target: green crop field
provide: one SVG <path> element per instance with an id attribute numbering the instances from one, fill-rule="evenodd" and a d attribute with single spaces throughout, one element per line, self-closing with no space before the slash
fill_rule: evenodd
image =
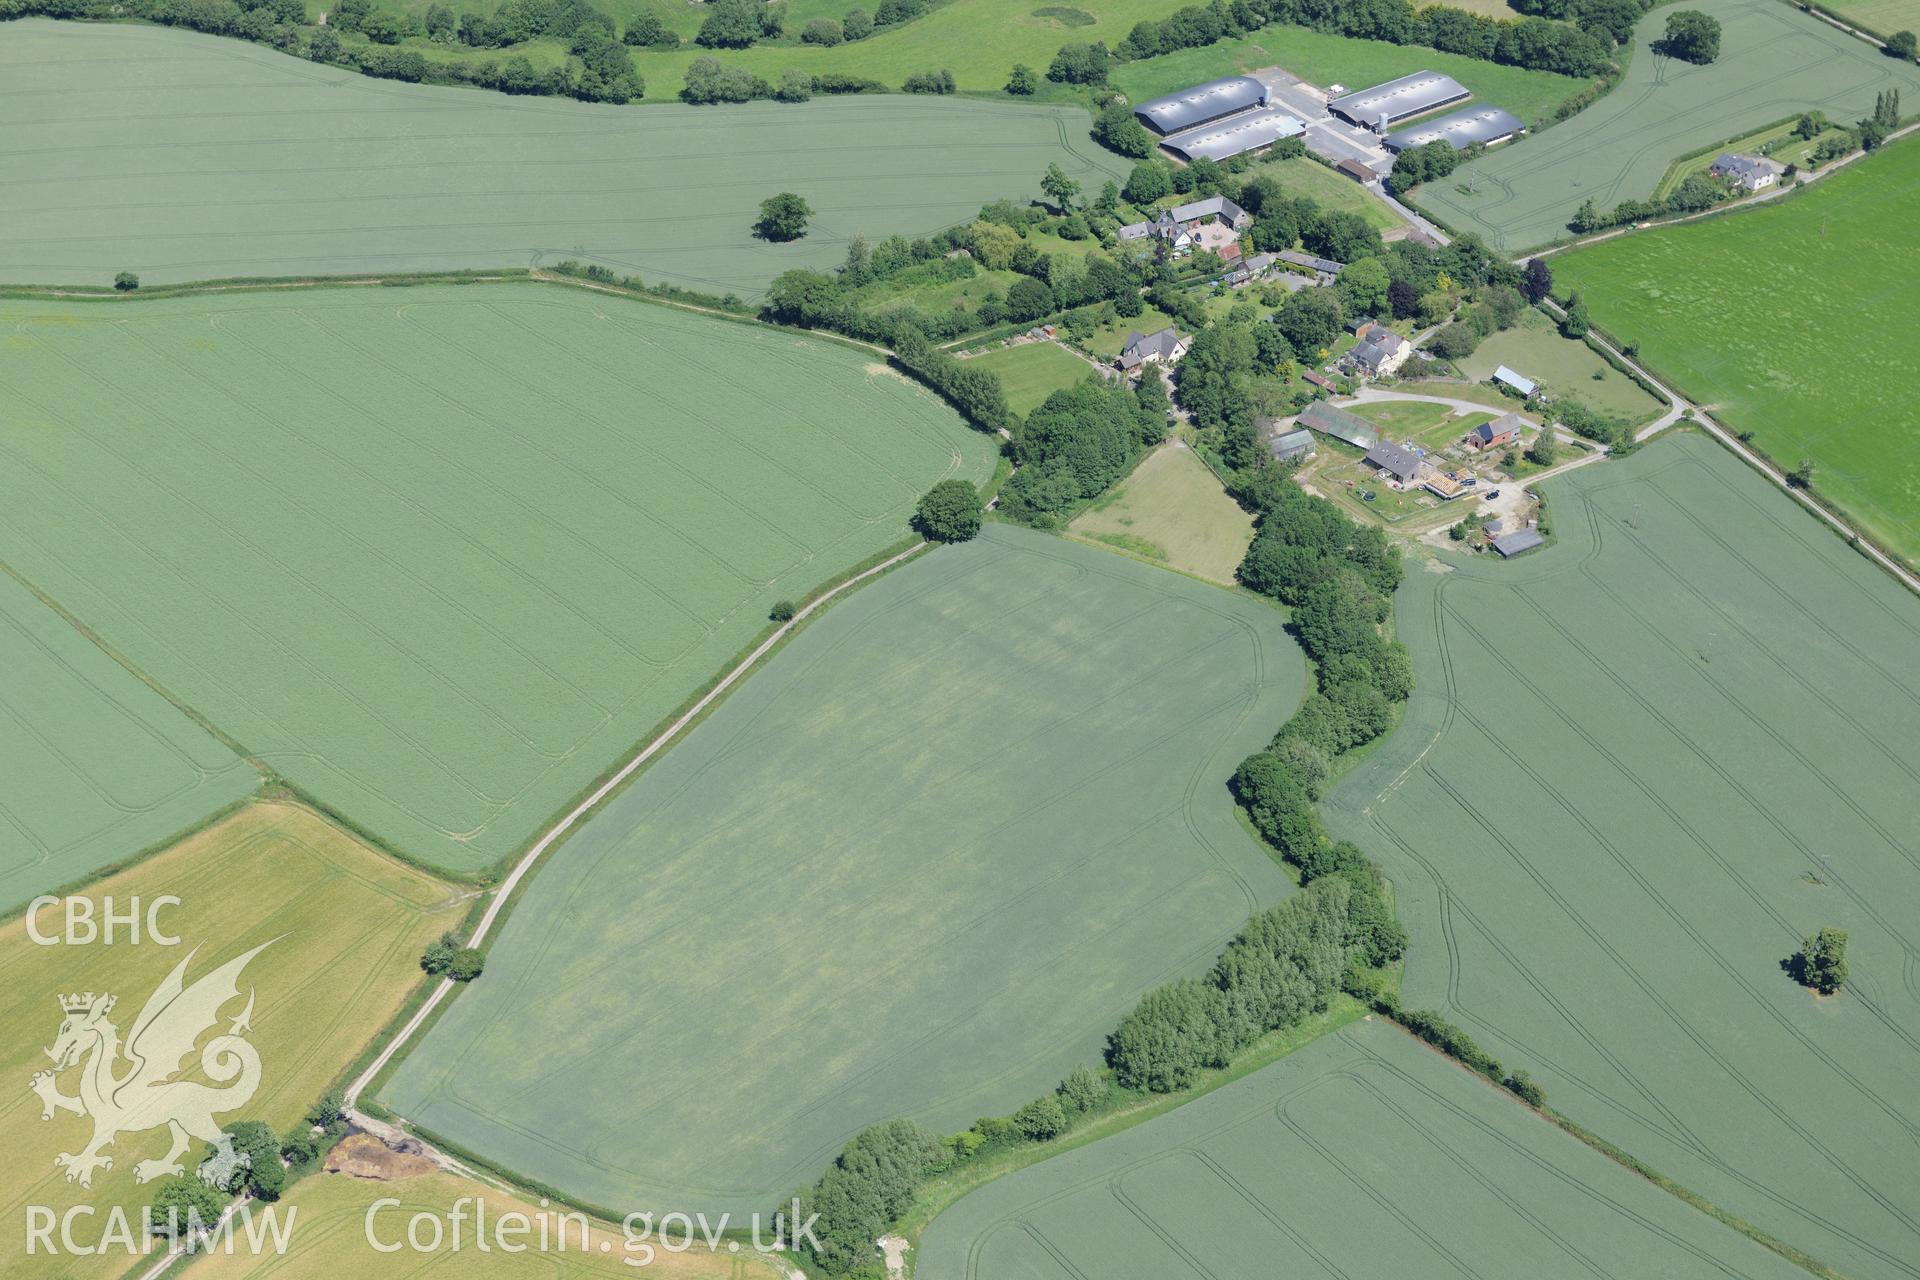
<path id="1" fill-rule="evenodd" d="M 1527 70 L 1416 46 L 1345 37 L 1285 25 L 1269 27 L 1241 38 L 1122 65 L 1114 70 L 1112 82 L 1136 102 L 1217 77 L 1278 65 L 1307 82 L 1324 87 L 1338 82 L 1354 90 L 1419 70 L 1434 70 L 1454 77 L 1480 101 L 1500 106 L 1529 121 L 1549 115 L 1554 107 L 1581 90 L 1586 82 L 1552 73 Z"/>
<path id="2" fill-rule="evenodd" d="M 1665 410 L 1665 405 L 1583 343 L 1561 336 L 1552 320 L 1536 309 L 1527 309 L 1513 327 L 1487 336 L 1471 355 L 1456 362 L 1465 375 L 1483 383 L 1502 364 L 1534 380 L 1550 396 L 1575 399 L 1600 412 L 1636 423 L 1652 420 Z"/>
<path id="3" fill-rule="evenodd" d="M 1920 369 L 1914 360 L 1920 329 L 1907 302 L 1920 278 L 1920 260 L 1914 255 L 1911 214 L 1920 190 L 1920 148 L 1902 143 L 1837 173 L 1804 194 L 1750 212 L 1618 238 L 1552 260 L 1560 288 L 1581 291 L 1599 324 L 1620 341 L 1639 343 L 1643 360 L 1734 430 L 1753 431 L 1755 444 L 1788 468 L 1808 456 L 1816 462 L 1814 485 L 1896 554 L 1920 564 Z"/>
<path id="4" fill-rule="evenodd" d="M 1076 1064 L 1098 1062 L 1105 1036 L 1145 988 L 1204 968 L 1251 911 L 1282 899 L 1292 880 L 1237 824 L 1225 779 L 1302 698 L 1305 663 L 1265 602 L 1064 540 L 991 523 L 977 541 L 937 550 L 836 605 L 560 848 L 517 905 L 490 951 L 486 978 L 456 1000 L 381 1093 L 407 1119 L 511 1169 L 614 1210 L 759 1211 L 815 1175 L 859 1127 L 903 1114 L 948 1132 L 1043 1093 Z"/>
<path id="5" fill-rule="evenodd" d="M 1544 485 L 1558 545 L 1518 562 L 1458 561 L 1448 571 L 1410 572 L 1396 605 L 1400 637 L 1412 648 L 1420 683 L 1397 734 L 1328 797 L 1329 825 L 1381 859 L 1411 937 L 1405 1001 L 1440 1009 L 1504 1061 L 1531 1070 L 1560 1110 L 1680 1183 L 1856 1280 L 1911 1278 L 1920 1255 L 1920 1183 L 1912 1175 L 1920 1128 L 1920 835 L 1912 802 L 1920 783 L 1920 605 L 1714 443 L 1684 435 Z M 1853 979 L 1825 1000 L 1796 985 L 1782 967 L 1806 935 L 1827 924 L 1848 929 Z"/>
<path id="6" fill-rule="evenodd" d="M 53 1156 L 81 1151 L 93 1131 L 90 1120 L 62 1111 L 43 1121 L 41 1101 L 26 1088 L 30 1075 L 50 1065 L 42 1049 L 53 1044 L 62 1022 L 61 994 L 92 991 L 118 996 L 111 1020 L 125 1038 L 150 994 L 192 952 L 184 978 L 188 984 L 258 945 L 271 944 L 242 970 L 238 991 L 254 993 L 250 1041 L 260 1060 L 257 1089 L 238 1111 L 220 1120 L 259 1119 L 282 1131 L 302 1116 L 397 1011 L 420 976 L 416 958 L 428 940 L 457 923 L 466 905 L 446 884 L 380 856 L 304 808 L 260 802 L 87 890 L 98 913 L 171 893 L 182 901 L 158 918 L 180 945 L 130 944 L 123 935 L 111 945 L 37 946 L 19 918 L 0 931 L 0 1072 L 11 1084 L 0 1107 L 0 1139 L 9 1155 L 0 1182 L 0 1271 L 12 1280 L 97 1280 L 124 1274 L 133 1260 L 123 1248 L 86 1256 L 25 1250 L 25 1206 L 43 1206 L 57 1215 L 91 1204 L 96 1213 L 78 1218 L 74 1236 L 90 1244 L 106 1230 L 108 1209 L 123 1206 L 136 1222 L 153 1189 L 135 1183 L 135 1163 L 164 1156 L 169 1142 L 163 1127 L 129 1128 L 106 1150 L 113 1167 L 95 1173 L 90 1189 L 66 1182 Z M 36 918 L 42 933 L 60 933 L 59 910 L 45 907 Z M 77 1069 L 56 1078 L 62 1094 L 79 1092 Z M 238 998 L 221 1007 L 223 1029 L 242 1008 Z M 198 1054 L 187 1059 L 182 1075 L 201 1079 Z"/>
<path id="7" fill-rule="evenodd" d="M 1840 14 L 1843 18 L 1884 36 L 1902 30 L 1920 30 L 1920 0 L 1823 0 L 1823 6 Z"/>
<path id="8" fill-rule="evenodd" d="M 1052 342 L 1030 342 L 988 351 L 972 358 L 978 366 L 989 369 L 1000 377 L 1010 406 L 1015 412 L 1024 415 L 1036 408 L 1054 391 L 1075 386 L 1096 372 L 1082 356 Z"/>
<path id="9" fill-rule="evenodd" d="M 570 1211 L 447 1173 L 431 1173 L 391 1182 L 339 1175 L 309 1177 L 296 1184 L 281 1202 L 283 1215 L 297 1214 L 298 1228 L 286 1253 L 257 1252 L 240 1245 L 233 1252 L 211 1254 L 192 1265 L 192 1280 L 445 1280 L 603 1280 L 639 1276 L 649 1280 L 780 1280 L 786 1269 L 746 1248 L 712 1250 L 698 1239 L 684 1252 L 662 1247 L 659 1235 L 631 1243 L 620 1229 L 590 1222 L 582 1229 L 577 1218 L 561 1219 Z M 469 1233 L 462 1249 L 445 1248 L 424 1254 L 405 1248 L 383 1253 L 373 1246 L 404 1242 L 411 1217 L 430 1213 L 444 1222 L 460 1206 L 472 1217 L 484 1213 L 489 1234 L 505 1214 L 521 1213 L 534 1223 L 547 1222 L 551 1235 L 546 1248 L 527 1248 L 538 1236 L 529 1232 L 517 1252 L 478 1248 Z M 676 1247 L 683 1242 L 676 1222 L 667 1234 Z"/>
<path id="10" fill-rule="evenodd" d="M 1231 583 L 1253 537 L 1253 518 L 1225 493 L 1218 479 L 1191 448 L 1174 442 L 1150 454 L 1132 473 L 1071 523 L 1070 531 L 1219 583 Z"/>
<path id="11" fill-rule="evenodd" d="M 68 884 L 177 834 L 258 786 L 260 775 L 199 726 L 121 666 L 10 576 L 0 572 L 0 795 L 0 913 L 12 910 L 35 896 Z"/>
<path id="12" fill-rule="evenodd" d="M 1662 35 L 1669 8 L 1654 9 L 1635 30 L 1636 48 L 1622 83 L 1576 116 L 1537 136 L 1507 144 L 1414 193 L 1416 202 L 1456 231 L 1477 233 L 1493 246 L 1515 252 L 1569 236 L 1567 223 L 1587 198 L 1605 211 L 1623 200 L 1650 198 L 1670 164 L 1683 155 L 1739 136 L 1783 117 L 1814 108 L 1849 122 L 1871 113 L 1877 92 L 1899 88 L 1909 110 L 1920 101 L 1920 68 L 1883 56 L 1878 50 L 1779 0 L 1703 0 L 1692 6 L 1715 16 L 1723 26 L 1723 53 L 1713 64 L 1698 66 L 1658 55 L 1648 46 Z"/>
<path id="13" fill-rule="evenodd" d="M 1036 196 L 1045 167 L 1056 161 L 1094 189 L 1128 167 L 1090 141 L 1084 108 L 920 97 L 855 97 L 793 105 L 610 107 L 465 89 L 399 84 L 294 59 L 254 45 L 170 29 L 11 21 L 0 44 L 0 135 L 6 139 L 6 197 L 0 200 L 0 281 L 104 284 L 121 269 L 155 282 L 227 277 L 522 266 L 575 256 L 654 282 L 750 297 L 786 268 L 836 265 L 852 236 L 925 235 L 968 218 L 988 200 Z M 770 245 L 750 235 L 760 200 L 784 189 L 802 194 L 817 211 L 810 234 L 793 244 Z"/>
<path id="14" fill-rule="evenodd" d="M 913 501 L 943 476 L 985 479 L 995 450 L 930 393 L 847 347 L 558 286 L 518 285 L 308 291 L 121 303 L 0 302 L 7 356 L 0 373 L 0 557 L 261 760 L 403 853 L 473 873 L 505 858 L 754 638 L 776 598 L 797 597 L 904 537 Z"/>
<path id="15" fill-rule="evenodd" d="M 1577 1276 L 1686 1280 L 1790 1280 L 1804 1273 L 1589 1149 L 1504 1094 L 1395 1029 L 1376 1021 L 1355 1023 L 1170 1114 L 1014 1174 L 969 1195 L 933 1222 L 921 1238 L 916 1280 L 1167 1280 L 1172 1277 L 1279 1276 L 1298 1278 L 1468 1276 L 1492 1280 Z"/>

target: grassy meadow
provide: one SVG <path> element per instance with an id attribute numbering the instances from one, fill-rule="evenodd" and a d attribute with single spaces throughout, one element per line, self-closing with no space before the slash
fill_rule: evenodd
<path id="1" fill-rule="evenodd" d="M 89 1190 L 66 1182 L 54 1154 L 80 1151 L 92 1133 L 92 1122 L 64 1111 L 42 1121 L 40 1101 L 26 1087 L 30 1075 L 50 1065 L 42 1049 L 52 1044 L 63 1019 L 58 997 L 70 992 L 111 992 L 119 998 L 112 1019 L 124 1037 L 148 996 L 183 959 L 187 984 L 255 946 L 271 942 L 240 974 L 240 992 L 254 992 L 251 1041 L 262 1063 L 259 1090 L 236 1113 L 216 1113 L 221 1122 L 258 1118 L 282 1131 L 299 1119 L 393 1016 L 420 977 L 417 959 L 427 941 L 458 922 L 463 911 L 451 887 L 375 853 L 303 807 L 267 802 L 254 804 L 128 870 L 103 879 L 85 891 L 100 911 L 109 896 L 123 910 L 130 899 L 177 895 L 182 903 L 159 918 L 180 945 L 41 946 L 30 940 L 24 918 L 0 927 L 0 1069 L 15 1084 L 0 1101 L 0 1140 L 8 1153 L 0 1194 L 0 1274 L 11 1280 L 84 1280 L 121 1275 L 132 1263 L 125 1251 L 86 1257 L 25 1253 L 26 1206 L 45 1206 L 60 1215 L 73 1205 L 92 1204 L 100 1214 L 76 1233 L 102 1232 L 108 1207 L 122 1205 L 136 1222 L 153 1189 L 135 1184 L 135 1162 L 166 1154 L 165 1130 L 124 1131 L 109 1150 L 113 1168 L 96 1174 Z M 41 933 L 59 933 L 58 911 L 46 908 L 38 917 Z M 57 1079 L 63 1093 L 77 1093 L 78 1070 Z M 241 1006 L 237 1000 L 221 1010 L 223 1032 Z M 199 1076 L 197 1055 L 188 1060 L 188 1079 Z"/>
<path id="2" fill-rule="evenodd" d="M 1145 989 L 1204 968 L 1252 910 L 1282 900 L 1293 881 L 1238 825 L 1225 779 L 1302 698 L 1304 661 L 1271 605 L 1071 541 L 991 523 L 976 541 L 935 550 L 836 605 L 563 845 L 524 894 L 490 949 L 486 979 L 460 995 L 379 1092 L 407 1120 L 503 1166 L 612 1210 L 755 1211 L 813 1178 L 859 1128 L 903 1114 L 945 1133 L 1013 1109 L 1100 1056 L 1105 1035 Z"/>
<path id="3" fill-rule="evenodd" d="M 1920 0 L 1822 0 L 1823 6 L 1836 12 L 1844 19 L 1857 24 L 1864 29 L 1886 36 L 1902 30 L 1920 30 Z"/>
<path id="4" fill-rule="evenodd" d="M 0 915 L 172 837 L 257 787 L 261 776 L 214 737 L 119 664 L 11 576 L 0 573 L 0 748 Z"/>
<path id="5" fill-rule="evenodd" d="M 1565 1135 L 1507 1095 L 1387 1024 L 1373 1020 L 1352 1023 L 1259 1071 L 1140 1126 L 1033 1166 L 975 1192 L 936 1219 L 921 1237 L 916 1280 L 1003 1280 L 1008 1277 L 1098 1276 L 1111 1280 L 1214 1276 L 1357 1277 L 1457 1275 L 1502 1280 L 1571 1275 L 1680 1280 L 1790 1280 L 1805 1274 Z"/>
<path id="6" fill-rule="evenodd" d="M 1920 149 L 1904 143 L 1851 165 L 1800 195 L 1749 212 L 1622 237 L 1553 259 L 1558 289 L 1582 292 L 1597 322 L 1619 341 L 1637 343 L 1648 365 L 1786 467 L 1811 457 L 1817 489 L 1908 564 L 1920 563 L 1920 376 L 1914 358 L 1920 327 L 1907 303 L 1920 271 L 1912 250 L 1910 214 L 1920 193 Z"/>
<path id="7" fill-rule="evenodd" d="M 298 1213 L 293 1247 L 284 1255 L 250 1252 L 243 1245 L 230 1254 L 215 1254 L 193 1264 L 188 1274 L 195 1280 L 467 1280 L 602 1280 L 638 1276 L 651 1280 L 780 1280 L 785 1270 L 743 1246 L 738 1252 L 714 1251 L 699 1242 L 686 1251 L 664 1250 L 655 1237 L 630 1241 L 617 1226 L 590 1222 L 584 1233 L 575 1220 L 562 1226 L 563 1207 L 541 1205 L 450 1173 L 433 1173 L 392 1182 L 364 1180 L 342 1174 L 315 1175 L 299 1182 L 281 1202 L 282 1213 Z M 383 1245 L 404 1241 L 409 1219 L 423 1212 L 445 1220 L 462 1201 L 468 1215 L 461 1249 L 453 1249 L 450 1234 L 442 1250 L 379 1252 L 368 1241 L 369 1212 L 376 1240 Z M 518 1212 L 535 1224 L 547 1223 L 549 1248 L 537 1249 L 537 1230 L 510 1242 L 528 1246 L 518 1254 L 476 1247 L 473 1216 L 484 1212 L 490 1243 L 502 1215 Z M 677 1246 L 682 1239 L 676 1222 L 671 1237 Z M 399 1200 L 399 1205 L 374 1206 L 381 1199 Z"/>
<path id="8" fill-rule="evenodd" d="M 152 677 L 302 789 L 403 853 L 461 873 L 504 860 L 764 629 L 772 602 L 801 595 L 906 537 L 910 507 L 939 478 L 988 476 L 994 445 L 925 390 L 846 347 L 564 287 L 523 284 L 303 291 L 121 303 L 0 303 L 0 327 L 12 334 L 0 381 L 0 554 Z"/>
<path id="9" fill-rule="evenodd" d="M 1456 362 L 1465 375 L 1479 383 L 1490 379 L 1495 369 L 1504 365 L 1532 379 L 1549 395 L 1575 399 L 1602 413 L 1637 423 L 1657 417 L 1667 407 L 1633 380 L 1617 370 L 1584 343 L 1562 337 L 1554 323 L 1542 312 L 1531 308 L 1523 311 L 1515 326 L 1487 336 L 1471 355 Z"/>
<path id="10" fill-rule="evenodd" d="M 1397 734 L 1323 801 L 1334 834 L 1354 839 L 1381 861 L 1412 939 L 1402 992 L 1408 1006 L 1437 1008 L 1505 1063 L 1530 1070 L 1557 1109 L 1681 1184 L 1855 1280 L 1899 1280 L 1920 1256 L 1920 1185 L 1910 1175 L 1920 1130 L 1920 931 L 1920 838 L 1910 804 L 1920 779 L 1920 681 L 1907 658 L 1920 646 L 1920 605 L 1714 443 L 1685 434 L 1543 485 L 1557 545 L 1517 563 L 1452 558 L 1409 573 L 1395 606 L 1400 638 L 1412 648 L 1419 684 Z M 1818 998 L 1782 970 L 1807 935 L 1828 924 L 1849 930 L 1852 979 L 1836 997 Z"/>
<path id="11" fill-rule="evenodd" d="M 1231 584 L 1253 536 L 1253 518 L 1225 493 L 1218 479 L 1192 449 L 1175 441 L 1154 451 L 1128 476 L 1074 519 L 1069 528 L 1072 533 L 1222 584 Z"/>
<path id="12" fill-rule="evenodd" d="M 994 349 L 970 358 L 977 366 L 994 372 L 1001 380 L 1009 405 L 1016 413 L 1027 415 L 1055 391 L 1074 387 L 1096 372 L 1086 359 L 1055 342 L 1028 342 L 1019 345 Z"/>
<path id="13" fill-rule="evenodd" d="M 1672 162 L 1695 150 L 1710 147 L 1811 108 L 1848 122 L 1870 114 L 1877 92 L 1898 88 L 1909 105 L 1920 101 L 1920 67 L 1886 57 L 1878 50 L 1779 0 L 1701 0 L 1697 7 L 1720 20 L 1724 34 L 1720 58 L 1700 67 L 1655 53 L 1650 44 L 1664 33 L 1667 9 L 1654 9 L 1636 27 L 1635 50 L 1622 82 L 1593 105 L 1541 135 L 1502 146 L 1415 192 L 1415 202 L 1457 232 L 1475 232 L 1496 248 L 1516 252 L 1569 236 L 1567 224 L 1585 199 L 1606 210 L 1623 200 L 1649 198 Z"/>
<path id="14" fill-rule="evenodd" d="M 784 269 L 837 265 L 853 236 L 926 235 L 970 217 L 988 200 L 1033 197 L 1048 163 L 1058 163 L 1093 190 L 1128 167 L 1090 141 L 1084 108 L 915 96 L 821 99 L 802 105 L 616 107 L 384 81 L 288 57 L 256 45 L 167 28 L 10 21 L 0 48 L 0 131 L 8 140 L 8 197 L 0 203 L 0 282 L 106 284 L 123 269 L 151 284 L 210 278 L 507 267 L 585 258 L 654 283 L 753 297 Z M 801 194 L 816 210 L 809 234 L 792 244 L 767 244 L 750 234 L 761 199 L 785 189 Z"/>

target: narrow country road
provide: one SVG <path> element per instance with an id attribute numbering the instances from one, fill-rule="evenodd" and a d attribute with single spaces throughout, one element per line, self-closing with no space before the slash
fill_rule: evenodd
<path id="1" fill-rule="evenodd" d="M 809 603 L 747 655 L 686 712 L 640 748 L 619 769 L 574 808 L 552 825 L 525 853 L 494 892 L 467 944 L 478 947 L 490 934 L 516 890 L 546 852 L 606 798 L 699 717 L 800 624 L 843 592 L 925 551 L 931 544 L 921 542 L 837 585 Z M 357 1102 L 370 1083 L 416 1035 L 419 1030 L 458 984 L 442 978 L 429 997 L 359 1076 L 350 1083 L 345 1094 L 347 1115 L 358 1125 L 376 1133 L 389 1134 L 397 1132 L 393 1127 L 362 1113 Z M 440 1162 L 448 1159 L 428 1145 L 426 1154 Z"/>

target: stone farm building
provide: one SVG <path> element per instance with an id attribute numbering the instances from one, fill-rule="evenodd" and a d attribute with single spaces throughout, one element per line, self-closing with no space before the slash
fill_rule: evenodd
<path id="1" fill-rule="evenodd" d="M 1360 340 L 1344 357 L 1355 369 L 1373 377 L 1390 376 L 1399 370 L 1413 351 L 1412 343 L 1381 324 L 1369 324 L 1360 331 Z"/>

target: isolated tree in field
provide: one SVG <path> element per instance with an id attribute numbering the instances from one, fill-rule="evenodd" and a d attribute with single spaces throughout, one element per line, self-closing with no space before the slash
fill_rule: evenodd
<path id="1" fill-rule="evenodd" d="M 770 620 L 778 623 L 784 623 L 793 619 L 797 611 L 794 602 L 784 599 L 776 602 L 770 609 L 769 614 Z"/>
<path id="2" fill-rule="evenodd" d="M 983 516 L 983 504 L 975 485 L 963 480 L 954 479 L 940 482 L 925 494 L 917 505 L 914 523 L 923 535 L 936 541 L 957 542 L 969 540 L 979 533 Z"/>
<path id="3" fill-rule="evenodd" d="M 131 272 L 124 271 L 116 274 L 113 284 L 116 290 L 123 292 L 130 292 L 138 289 L 140 284 L 138 276 Z"/>
<path id="4" fill-rule="evenodd" d="M 1658 52 L 1697 64 L 1712 63 L 1719 55 L 1722 32 L 1720 22 L 1700 10 L 1682 9 L 1668 15 L 1664 36 L 1657 46 Z"/>
<path id="5" fill-rule="evenodd" d="M 1544 424 L 1530 446 L 1527 456 L 1529 460 L 1540 466 L 1551 466 L 1556 459 L 1558 450 L 1554 429 L 1551 424 Z"/>
<path id="6" fill-rule="evenodd" d="M 1074 199 L 1081 190 L 1080 183 L 1066 174 L 1057 163 L 1050 163 L 1041 181 L 1041 190 L 1054 205 L 1064 213 L 1071 210 Z"/>
<path id="7" fill-rule="evenodd" d="M 1845 930 L 1828 926 L 1807 937 L 1800 952 L 1794 957 L 1792 966 L 1799 981 L 1825 995 L 1835 994 L 1845 983 L 1850 972 L 1846 955 L 1848 935 Z"/>
<path id="8" fill-rule="evenodd" d="M 1812 483 L 1815 469 L 1814 459 L 1804 456 L 1787 474 L 1786 481 L 1791 488 L 1809 489 Z"/>
<path id="9" fill-rule="evenodd" d="M 446 975 L 455 981 L 463 983 L 470 982 L 482 974 L 484 967 L 484 953 L 477 948 L 467 947 L 456 951 Z"/>
<path id="10" fill-rule="evenodd" d="M 1030 96 L 1036 92 L 1038 85 L 1038 78 L 1032 68 L 1024 64 L 1014 64 L 1005 88 L 1006 93 L 1017 96 Z"/>
<path id="11" fill-rule="evenodd" d="M 761 201 L 760 216 L 754 225 L 754 233 L 761 238 L 773 242 L 790 242 L 804 235 L 813 210 L 801 196 L 790 192 L 782 192 Z"/>
<path id="12" fill-rule="evenodd" d="M 1895 33 L 1885 41 L 1884 50 L 1888 55 L 1910 61 L 1915 60 L 1920 50 L 1920 40 L 1913 31 L 1903 30 Z"/>
<path id="13" fill-rule="evenodd" d="M 1550 266 L 1542 259 L 1536 257 L 1529 260 L 1525 269 L 1520 290 L 1529 302 L 1537 305 L 1551 294 L 1553 279 Z"/>

